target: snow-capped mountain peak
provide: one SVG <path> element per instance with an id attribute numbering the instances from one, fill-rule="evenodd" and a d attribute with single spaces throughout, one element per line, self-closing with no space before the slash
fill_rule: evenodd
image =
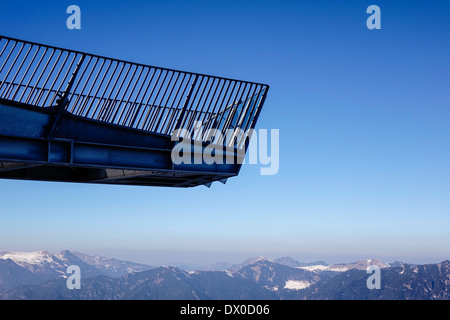
<path id="1" fill-rule="evenodd" d="M 93 277 L 101 274 L 112 277 L 119 277 L 130 272 L 148 270 L 154 268 L 147 265 L 129 262 L 116 259 L 97 256 L 91 256 L 77 252 L 65 250 L 55 254 L 42 250 L 43 251 L 23 252 L 13 252 L 9 251 L 0 253 L 0 259 L 6 260 L 9 259 L 18 265 L 30 271 L 34 274 L 45 280 L 54 279 L 60 277 L 67 277 L 67 268 L 71 265 L 78 265 L 82 270 L 83 277 Z"/>
<path id="2" fill-rule="evenodd" d="M 0 255 L 0 259 L 11 259 L 16 263 L 20 265 L 27 264 L 41 264 L 54 262 L 54 256 L 50 252 L 42 250 L 43 251 L 25 252 L 7 252 Z"/>
<path id="3" fill-rule="evenodd" d="M 0 259 L 10 259 L 20 266 L 28 270 L 44 279 L 51 279 L 65 275 L 65 274 L 68 265 L 47 251 L 43 250 L 42 251 L 24 252 L 7 252 L 0 255 Z"/>

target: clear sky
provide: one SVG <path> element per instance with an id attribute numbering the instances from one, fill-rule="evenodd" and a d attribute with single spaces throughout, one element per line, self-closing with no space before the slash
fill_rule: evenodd
<path id="1" fill-rule="evenodd" d="M 257 128 L 280 129 L 280 167 L 277 175 L 262 176 L 258 165 L 245 165 L 238 176 L 224 184 L 216 183 L 209 189 L 203 186 L 191 189 L 111 186 L 0 180 L 0 251 L 62 250 L 67 249 L 158 265 L 179 261 L 188 263 L 235 262 L 257 255 L 272 257 L 290 256 L 304 262 L 320 259 L 333 263 L 376 257 L 388 261 L 399 260 L 416 263 L 437 262 L 450 258 L 450 1 L 323 0 L 319 1 L 213 0 L 179 1 L 77 1 L 3 1 L 0 10 L 0 30 L 4 35 L 136 62 L 269 84 L 270 90 Z M 68 30 L 66 9 L 71 3 L 81 7 L 81 30 Z M 373 3 L 381 8 L 381 30 L 368 30 L 366 8 Z"/>

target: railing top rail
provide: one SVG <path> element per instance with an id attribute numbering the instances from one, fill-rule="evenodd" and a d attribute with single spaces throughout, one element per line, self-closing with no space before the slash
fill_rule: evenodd
<path id="1" fill-rule="evenodd" d="M 11 37 L 2 35 L 0 35 L 0 39 L 6 39 L 12 41 L 34 45 L 51 49 L 64 51 L 88 56 L 96 58 L 114 61 L 114 62 L 130 64 L 141 67 L 151 68 L 158 69 L 166 71 L 189 74 L 194 75 L 224 80 L 234 81 L 239 82 L 251 84 L 264 86 L 269 88 L 268 84 L 261 83 L 250 81 L 231 78 L 207 74 L 188 71 L 176 69 L 157 66 L 134 62 L 121 59 L 113 58 L 96 54 L 70 49 L 35 42 Z"/>

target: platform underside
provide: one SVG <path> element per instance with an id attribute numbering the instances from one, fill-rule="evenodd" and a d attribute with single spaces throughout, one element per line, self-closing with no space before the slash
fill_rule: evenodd
<path id="1" fill-rule="evenodd" d="M 222 175 L 220 176 L 212 174 L 193 174 L 188 172 L 176 173 L 161 171 L 130 170 L 122 169 L 112 169 L 98 168 L 79 166 L 69 166 L 12 162 L 0 162 L 0 178 L 5 179 L 33 180 L 46 181 L 92 183 L 130 185 L 153 186 L 190 187 L 201 185 L 209 185 L 213 182 L 218 180 L 225 183 L 227 178 L 232 176 Z"/>

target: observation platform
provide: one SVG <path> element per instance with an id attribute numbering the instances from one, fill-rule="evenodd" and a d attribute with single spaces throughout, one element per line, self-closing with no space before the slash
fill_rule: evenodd
<path id="1" fill-rule="evenodd" d="M 239 161 L 248 149 L 248 137 L 236 135 L 232 140 L 224 139 L 227 132 L 239 129 L 243 132 L 250 132 L 254 129 L 269 89 L 269 85 L 151 66 L 0 36 L 0 178 L 13 179 L 150 186 L 191 187 L 201 185 L 210 186 L 213 181 L 225 182 L 228 178 L 238 176 L 241 166 Z M 234 158 L 232 163 L 211 163 L 203 160 L 193 161 L 195 157 L 212 144 Z M 177 163 L 173 161 L 172 150 L 180 143 L 186 143 L 187 136 L 194 146 L 191 163 Z M 210 135 L 214 131 L 214 140 Z"/>

